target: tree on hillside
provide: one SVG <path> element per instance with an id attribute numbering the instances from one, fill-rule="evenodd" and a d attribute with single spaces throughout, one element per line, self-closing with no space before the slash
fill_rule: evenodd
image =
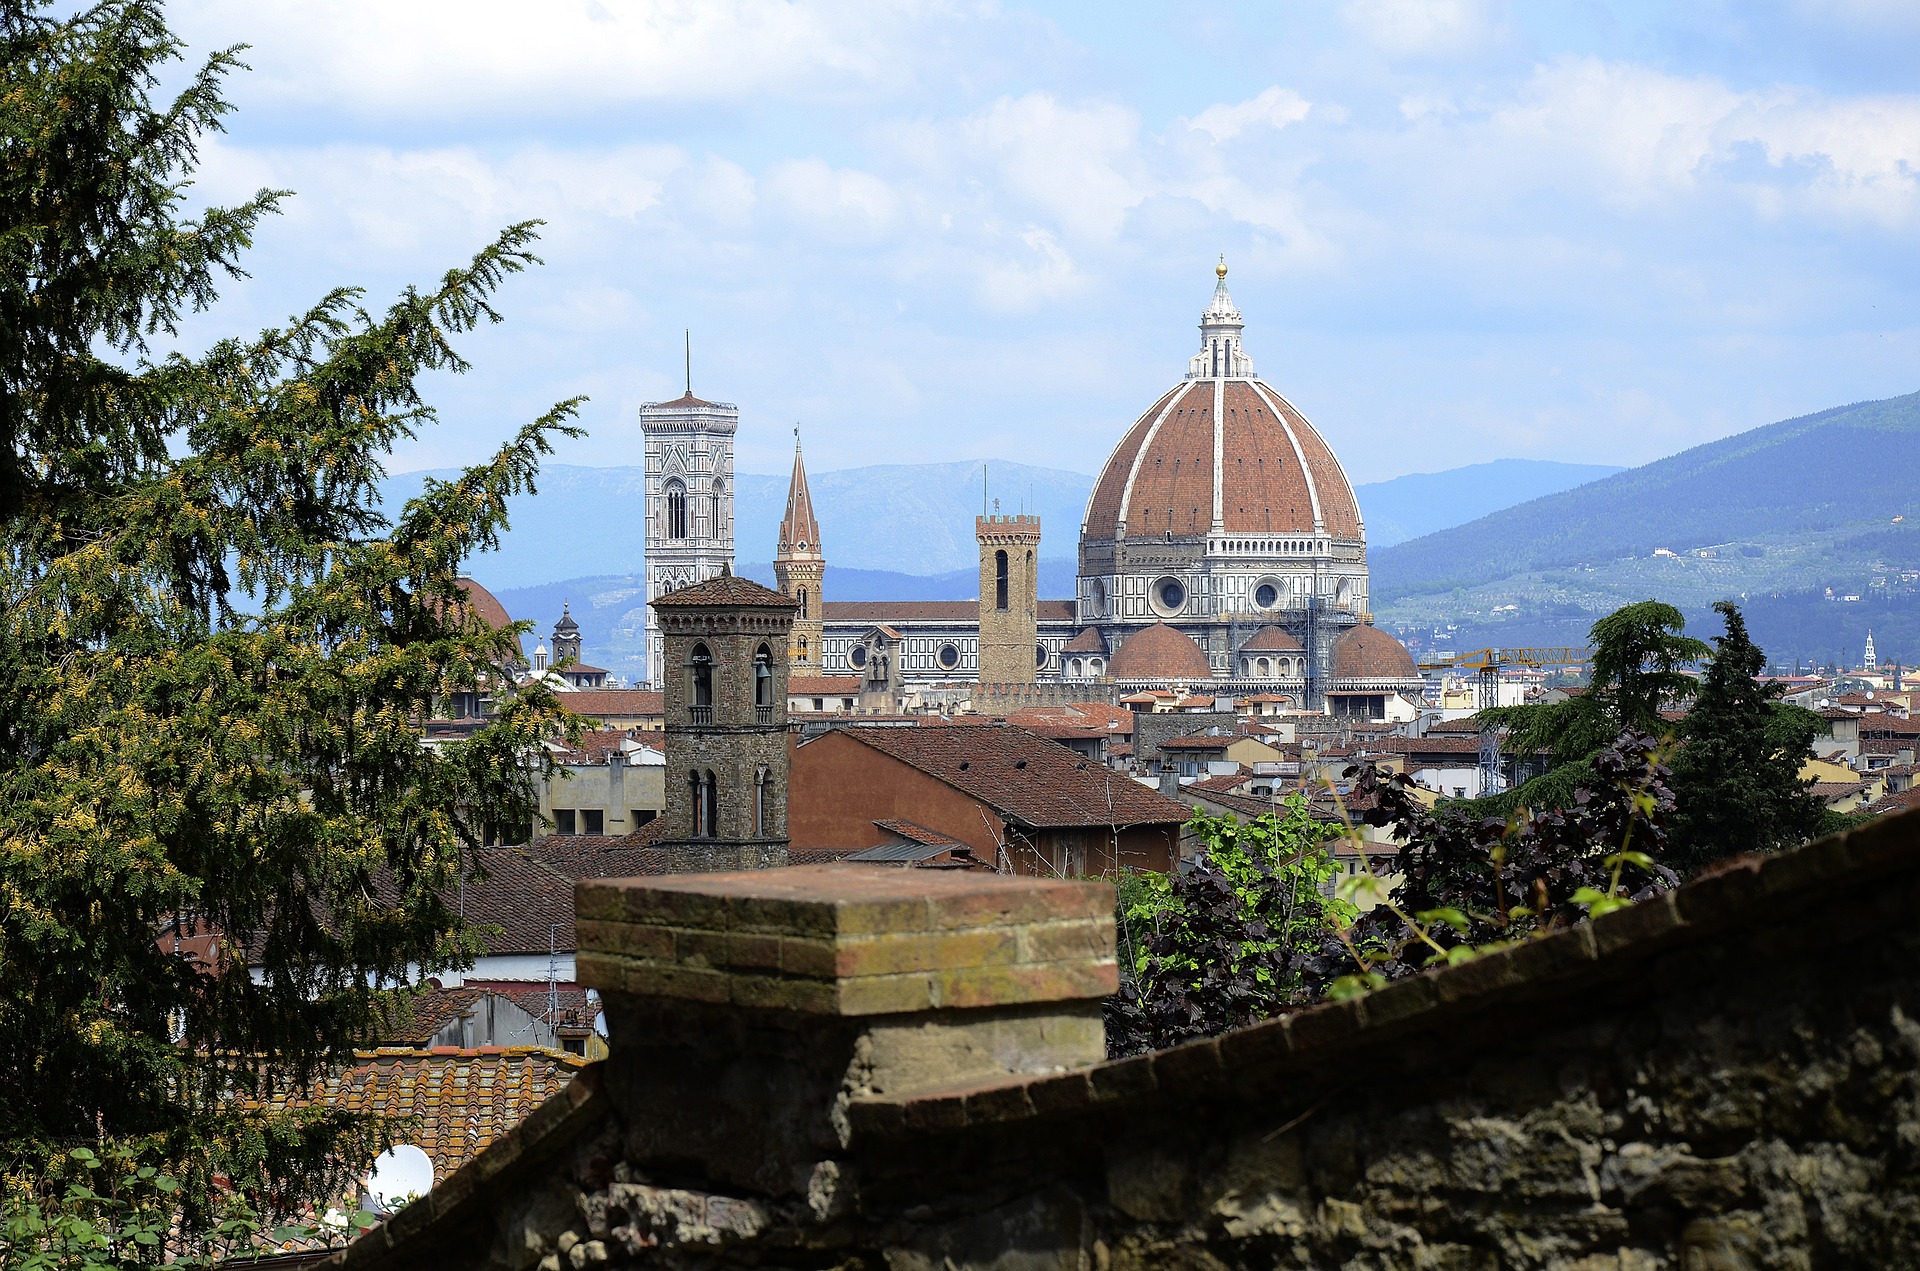
<path id="1" fill-rule="evenodd" d="M 1771 851 L 1793 846 L 1823 831 L 1827 811 L 1798 774 L 1815 738 L 1828 730 L 1816 713 L 1780 702 L 1781 687 L 1756 680 L 1765 667 L 1765 653 L 1751 642 L 1740 610 L 1729 602 L 1714 605 L 1725 625 L 1681 733 L 1684 742 L 1674 762 L 1674 784 L 1678 805 L 1672 836 L 1676 868 L 1685 874 L 1721 857 L 1746 851 Z"/>
<path id="2" fill-rule="evenodd" d="M 554 434 L 572 434 L 570 402 L 525 427 L 488 462 L 427 490 L 388 520 L 374 493 L 392 446 L 434 420 L 416 385 L 423 372 L 465 369 L 452 339 L 497 315 L 489 302 L 506 277 L 531 263 L 532 225 L 516 226 L 436 284 L 370 314 L 355 290 L 335 290 L 283 328 L 221 341 L 199 358 L 154 352 L 186 313 L 209 306 L 280 193 L 187 217 L 182 209 L 200 137 L 219 127 L 233 51 L 213 55 L 170 103 L 152 100 L 159 70 L 182 55 L 155 0 L 107 0 L 78 12 L 40 0 L 0 0 L 0 707 L 0 1185 L 52 1204 L 64 1174 L 104 1158 L 185 1179 L 175 1219 L 206 1223 L 222 1178 L 269 1210 L 319 1195 L 368 1143 L 368 1127 L 336 1115 L 273 1113 L 271 1096 L 299 1090 L 373 1031 L 392 999 L 377 989 L 468 960 L 476 940 L 449 902 L 488 826 L 532 822 L 542 741 L 565 716 L 544 689 L 503 696 L 499 718 L 462 745 L 424 748 L 418 726 L 444 694 L 498 681 L 515 640 L 477 618 L 457 577 L 464 557 L 497 543 L 508 497 L 528 489 Z M 171 932 L 217 931 L 211 966 L 175 953 Z"/>
<path id="3" fill-rule="evenodd" d="M 1589 631 L 1593 647 L 1592 672 L 1586 691 L 1561 702 L 1489 708 L 1475 717 L 1482 726 L 1508 729 L 1504 750 L 1518 756 L 1546 755 L 1550 771 L 1507 792 L 1475 801 L 1476 810 L 1501 816 L 1521 806 L 1564 807 L 1585 773 L 1587 762 L 1627 732 L 1659 738 L 1674 730 L 1660 715 L 1663 708 L 1689 700 L 1699 684 L 1681 669 L 1711 653 L 1708 644 L 1684 634 L 1684 617 L 1676 607 L 1651 600 L 1628 605 L 1596 621 Z"/>

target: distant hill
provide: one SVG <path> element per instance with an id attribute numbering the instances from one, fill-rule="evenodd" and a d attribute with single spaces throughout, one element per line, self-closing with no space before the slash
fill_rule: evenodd
<path id="1" fill-rule="evenodd" d="M 811 473 L 810 483 L 830 558 L 838 568 L 943 580 L 921 584 L 952 592 L 943 575 L 970 572 L 976 560 L 972 518 L 981 510 L 983 468 L 989 497 L 1007 511 L 1037 510 L 1043 519 L 1045 558 L 1070 562 L 1076 554 L 1080 520 L 1095 479 L 1082 474 L 994 460 L 943 464 L 883 465 Z M 638 511 L 643 489 L 642 468 L 552 465 L 541 472 L 538 495 L 510 501 L 511 526 L 498 552 L 473 560 L 470 570 L 495 590 L 538 586 L 565 578 L 621 576 L 642 568 L 644 530 Z M 1372 544 L 1380 546 L 1431 532 L 1544 493 L 1566 488 L 1619 469 L 1528 460 L 1500 460 L 1442 472 L 1419 474 L 1357 487 Z M 738 559 L 749 562 L 771 558 L 785 504 L 788 475 L 740 473 L 736 475 L 736 543 Z M 452 478 L 453 470 L 395 474 L 381 488 L 392 509 L 419 492 L 428 477 Z M 1073 591 L 1069 570 L 1059 595 Z"/>
<path id="2" fill-rule="evenodd" d="M 977 562 L 973 518 L 981 512 L 983 468 L 987 479 L 987 498 L 999 500 L 1003 511 L 1038 511 L 1043 520 L 1043 550 L 1049 557 L 1072 558 L 1092 478 L 1080 474 L 993 460 L 921 465 L 882 465 L 810 474 L 810 485 L 830 560 L 841 567 L 928 576 L 969 569 Z M 538 495 L 510 501 L 511 528 L 498 552 L 474 559 L 469 569 L 495 590 L 534 586 L 564 578 L 623 575 L 643 568 L 643 470 L 638 467 L 596 468 L 554 464 L 541 471 Z M 736 473 L 735 507 L 737 560 L 768 560 L 774 551 L 790 478 L 785 474 Z M 427 477 L 451 478 L 452 470 L 395 474 L 381 488 L 393 509 L 421 490 Z"/>
<path id="3" fill-rule="evenodd" d="M 1745 598 L 1751 608 L 1779 615 L 1771 630 L 1755 619 L 1755 636 L 1775 654 L 1812 656 L 1851 646 L 1877 604 L 1876 643 L 1888 654 L 1887 634 L 1909 656 L 1919 650 L 1901 617 L 1920 584 L 1920 487 L 1911 470 L 1920 450 L 1920 394 L 1859 403 L 1765 426 L 1372 553 L 1372 596 L 1382 621 L 1406 631 L 1451 622 L 1478 634 L 1461 644 L 1520 636 L 1578 638 L 1594 616 L 1633 600 L 1659 596 L 1700 615 L 1718 598 Z M 1812 610 L 1792 596 L 1817 599 Z"/>
<path id="4" fill-rule="evenodd" d="M 1622 471 L 1621 467 L 1519 459 L 1502 459 L 1431 473 L 1418 473 L 1356 487 L 1370 548 L 1376 550 L 1467 522 L 1522 502 L 1566 490 Z"/>

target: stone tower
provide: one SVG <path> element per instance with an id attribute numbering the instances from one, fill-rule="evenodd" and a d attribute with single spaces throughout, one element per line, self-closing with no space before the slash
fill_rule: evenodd
<path id="1" fill-rule="evenodd" d="M 795 452 L 785 516 L 780 528 L 774 566 L 778 591 L 796 603 L 790 652 L 791 669 L 796 674 L 819 675 L 823 664 L 823 590 L 824 556 L 796 428 Z"/>
<path id="2" fill-rule="evenodd" d="M 796 606 L 791 599 L 723 569 L 718 577 L 661 596 L 650 607 L 661 636 L 663 655 L 658 681 L 664 686 L 666 779 L 663 845 L 732 850 L 712 865 L 718 869 L 785 864 L 789 762 L 787 727 L 788 650 Z"/>
<path id="3" fill-rule="evenodd" d="M 738 424 L 737 406 L 705 401 L 692 396 L 690 389 L 680 399 L 640 407 L 645 447 L 645 558 L 647 595 L 646 640 L 647 675 L 656 689 L 663 686 L 661 633 L 652 603 L 667 594 L 731 571 L 733 556 L 733 443 Z"/>
<path id="4" fill-rule="evenodd" d="M 582 643 L 579 626 L 570 616 L 570 604 L 563 602 L 563 615 L 552 630 L 552 656 L 555 663 L 571 660 L 577 661 L 581 658 Z"/>
<path id="5" fill-rule="evenodd" d="M 980 554 L 978 682 L 985 683 L 1032 683 L 1037 681 L 1037 552 L 1041 537 L 1040 517 L 991 515 L 976 518 L 976 533 Z"/>
<path id="6" fill-rule="evenodd" d="M 1864 654 L 1864 670 L 1871 672 L 1877 672 L 1879 668 L 1876 650 L 1871 630 L 1869 629 L 1866 638 Z"/>

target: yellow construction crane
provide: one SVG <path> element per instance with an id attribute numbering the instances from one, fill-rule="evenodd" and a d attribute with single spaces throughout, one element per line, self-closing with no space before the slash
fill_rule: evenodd
<path id="1" fill-rule="evenodd" d="M 1466 653 L 1420 659 L 1420 670 L 1457 670 L 1474 672 L 1476 677 L 1475 707 L 1482 710 L 1498 705 L 1498 679 L 1501 668 L 1511 666 L 1543 667 L 1584 665 L 1591 660 L 1591 650 L 1583 647 L 1490 647 Z M 1505 777 L 1501 770 L 1501 738 L 1503 729 L 1483 728 L 1480 734 L 1479 761 L 1481 795 L 1494 793 L 1505 787 Z"/>

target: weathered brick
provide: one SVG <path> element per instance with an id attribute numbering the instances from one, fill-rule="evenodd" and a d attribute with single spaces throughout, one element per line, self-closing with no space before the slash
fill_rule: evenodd
<path id="1" fill-rule="evenodd" d="M 1001 1084 L 984 1086 L 968 1091 L 965 1097 L 966 1120 L 970 1124 L 983 1124 L 1022 1119 L 1033 1114 L 1033 1109 L 1028 1094 L 1029 1080 L 1020 1080 Z"/>
<path id="2" fill-rule="evenodd" d="M 1115 957 L 1117 924 L 1110 913 L 1097 918 L 1026 924 L 1018 927 L 1020 960 L 1026 962 L 1066 961 L 1076 958 L 1097 960 Z"/>
<path id="3" fill-rule="evenodd" d="M 1588 968 L 1597 958 L 1591 923 L 1582 922 L 1568 929 L 1523 942 L 1504 952 L 1509 957 L 1513 973 L 1523 981 L 1550 981 Z"/>
<path id="4" fill-rule="evenodd" d="M 904 1124 L 909 1131 L 924 1133 L 960 1130 L 966 1125 L 965 1094 L 951 1093 L 916 1097 L 905 1101 L 903 1106 Z"/>
<path id="5" fill-rule="evenodd" d="M 703 968 L 628 961 L 623 964 L 621 988 L 631 994 L 716 1003 L 724 1003 L 731 1000 L 728 975 L 724 972 Z"/>
<path id="6" fill-rule="evenodd" d="M 776 935 L 735 931 L 726 936 L 726 965 L 730 968 L 754 971 L 783 971 L 785 962 L 782 937 Z"/>
<path id="7" fill-rule="evenodd" d="M 838 1013 L 851 1016 L 923 1011 L 936 1005 L 927 972 L 915 972 L 898 975 L 864 977 L 837 982 Z"/>
<path id="8" fill-rule="evenodd" d="M 1218 1081 L 1223 1073 L 1222 1039 L 1207 1038 L 1153 1053 L 1152 1058 L 1156 1086 L 1169 1090 L 1190 1089 Z M 1283 1036 L 1282 1030 L 1273 1028 L 1272 1033 Z"/>
<path id="9" fill-rule="evenodd" d="M 1850 863 L 1849 854 L 1845 844 L 1835 836 L 1809 843 L 1796 849 L 1760 859 L 1759 872 L 1762 890 L 1767 893 L 1801 895 L 1819 889 L 1844 875 Z"/>
<path id="10" fill-rule="evenodd" d="M 1282 1025 L 1288 1034 L 1290 1049 L 1297 1051 L 1315 1050 L 1345 1040 L 1359 1033 L 1364 1026 L 1363 998 L 1351 998 L 1327 1003 L 1283 1017 Z"/>
<path id="11" fill-rule="evenodd" d="M 845 898 L 834 903 L 836 935 L 843 936 L 924 932 L 930 929 L 927 898 L 923 896 L 904 898 L 869 897 Z"/>
<path id="12" fill-rule="evenodd" d="M 1156 1087 L 1153 1071 L 1152 1056 L 1148 1054 L 1097 1065 L 1087 1071 L 1094 1101 L 1103 1101 L 1141 1096 L 1152 1092 Z"/>
<path id="13" fill-rule="evenodd" d="M 1118 990 L 1118 968 L 1114 962 L 1101 964 L 1065 963 L 1012 966 L 994 966 L 938 970 L 930 973 L 935 1005 L 944 1008 L 962 1008 L 1021 1003 L 1107 997 Z"/>
<path id="14" fill-rule="evenodd" d="M 1597 954 L 1604 957 L 1636 945 L 1643 945 L 1679 929 L 1685 925 L 1675 901 L 1674 892 L 1664 892 L 1593 920 L 1593 932 Z"/>
<path id="15" fill-rule="evenodd" d="M 1431 973 L 1439 1000 L 1447 1004 L 1477 1000 L 1520 983 L 1521 977 L 1515 965 L 1514 949 L 1508 948 L 1484 953 L 1464 963 L 1434 969 Z"/>
<path id="16" fill-rule="evenodd" d="M 575 978 L 579 984 L 593 989 L 620 991 L 624 986 L 624 966 L 626 960 L 615 955 L 598 953 L 582 949 L 575 954 Z"/>
<path id="17" fill-rule="evenodd" d="M 745 896 L 729 898 L 727 904 L 729 930 L 801 937 L 831 937 L 836 933 L 837 915 L 835 907 L 824 900 L 787 897 Z"/>
<path id="18" fill-rule="evenodd" d="M 1763 894 L 1757 857 L 1729 863 L 1716 871 L 1695 879 L 1679 890 L 1676 897 L 1681 915 L 1687 922 L 1709 927 L 1716 927 L 1749 909 Z"/>
<path id="19" fill-rule="evenodd" d="M 1091 1105 L 1093 1094 L 1086 1069 L 1032 1081 L 1027 1088 L 1028 1097 L 1038 1115 L 1045 1116 L 1064 1115 L 1079 1111 Z"/>
<path id="20" fill-rule="evenodd" d="M 938 933 L 841 938 L 836 947 L 834 971 L 841 978 L 869 975 L 1015 964 L 1019 959 L 1017 932 L 1009 928 L 991 928 Z"/>
<path id="21" fill-rule="evenodd" d="M 624 921 L 585 921 L 576 919 L 577 950 L 606 952 L 647 959 L 670 959 L 673 955 L 673 938 L 670 930 L 657 926 Z"/>
<path id="22" fill-rule="evenodd" d="M 1432 973 L 1423 973 L 1399 980 L 1367 995 L 1365 1015 L 1369 1027 L 1378 1027 L 1423 1014 L 1436 1008 L 1440 1002 Z"/>
<path id="23" fill-rule="evenodd" d="M 1235 1069 L 1283 1060 L 1291 1053 L 1294 1043 L 1285 1025 L 1286 1015 L 1282 1017 L 1225 1033 L 1217 1039 L 1221 1062 L 1226 1069 Z"/>
<path id="24" fill-rule="evenodd" d="M 724 932 L 701 930 L 674 930 L 674 960 L 683 966 L 721 970 L 728 966 L 728 936 Z"/>
<path id="25" fill-rule="evenodd" d="M 940 929 L 1112 917 L 1115 896 L 1111 884 L 1087 881 L 1042 880 L 1024 879 L 995 880 L 990 887 L 984 877 L 979 890 L 944 892 L 930 896 L 930 923 Z"/>
<path id="26" fill-rule="evenodd" d="M 824 979 L 834 978 L 837 952 L 835 940 L 784 936 L 779 938 L 780 950 L 780 968 L 783 974 Z"/>
<path id="27" fill-rule="evenodd" d="M 897 1136 L 905 1131 L 904 1109 L 900 1101 L 881 1099 L 853 1099 L 847 1106 L 848 1123 L 856 1137 L 868 1135 L 886 1137 Z"/>
<path id="28" fill-rule="evenodd" d="M 741 974 L 736 973 L 725 977 L 731 992 L 731 1000 L 734 1005 L 758 1009 L 780 1009 L 812 1014 L 837 1014 L 839 1009 L 838 995 L 833 984 L 817 980 Z"/>

